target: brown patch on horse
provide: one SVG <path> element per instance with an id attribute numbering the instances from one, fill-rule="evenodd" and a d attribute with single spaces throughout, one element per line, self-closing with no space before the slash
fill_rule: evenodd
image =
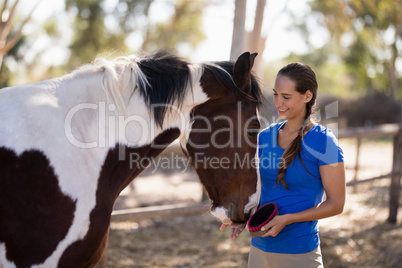
<path id="1" fill-rule="evenodd" d="M 47 158 L 42 152 L 35 150 L 26 151 L 17 156 L 13 150 L 1 147 L 0 154 L 0 242 L 5 243 L 6 251 L 6 258 L 18 267 L 30 267 L 31 265 L 43 263 L 53 252 L 57 246 L 65 237 L 73 221 L 75 206 L 75 201 L 62 193 L 59 187 L 57 177 Z"/>
<path id="2" fill-rule="evenodd" d="M 59 267 L 91 267 L 99 261 L 106 246 L 111 215 L 114 203 L 121 191 L 140 173 L 144 170 L 145 166 L 136 166 L 131 164 L 129 155 L 134 154 L 144 156 L 148 158 L 155 157 L 159 154 L 181 134 L 178 128 L 173 128 L 165 131 L 157 136 L 152 144 L 136 148 L 122 147 L 117 146 L 109 151 L 100 174 L 96 196 L 96 205 L 90 215 L 90 222 L 89 231 L 83 239 L 74 243 L 68 247 L 62 256 L 59 262 Z M 125 160 L 119 160 L 120 150 L 124 150 Z"/>

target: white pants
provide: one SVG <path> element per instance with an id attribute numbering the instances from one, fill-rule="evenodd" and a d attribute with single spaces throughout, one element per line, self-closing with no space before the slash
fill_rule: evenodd
<path id="1" fill-rule="evenodd" d="M 248 268 L 306 268 L 324 268 L 323 264 L 321 252 L 320 247 L 310 252 L 302 254 L 285 254 L 265 252 L 251 245 L 249 256 L 248 264 Z"/>

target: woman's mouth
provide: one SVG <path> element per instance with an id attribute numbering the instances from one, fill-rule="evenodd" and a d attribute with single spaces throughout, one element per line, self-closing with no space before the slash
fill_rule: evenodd
<path id="1" fill-rule="evenodd" d="M 289 109 L 277 109 L 279 114 L 283 114 L 287 112 Z"/>

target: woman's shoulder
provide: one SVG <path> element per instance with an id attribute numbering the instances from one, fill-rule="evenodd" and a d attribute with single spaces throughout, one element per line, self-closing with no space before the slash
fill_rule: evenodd
<path id="1" fill-rule="evenodd" d="M 303 144 L 303 148 L 304 148 L 311 154 L 319 159 L 320 165 L 324 165 L 339 162 L 343 162 L 343 152 L 339 145 L 338 139 L 336 137 L 333 131 L 327 127 L 317 123 L 310 129 L 308 136 Z"/>
<path id="2" fill-rule="evenodd" d="M 336 140 L 336 137 L 333 131 L 327 127 L 318 123 L 315 123 L 313 127 L 308 131 L 309 135 L 314 136 L 315 139 L 326 138 L 330 137 L 331 138 L 335 138 Z"/>
<path id="3" fill-rule="evenodd" d="M 329 148 L 333 148 L 334 150 L 339 147 L 339 142 L 336 136 L 332 130 L 325 126 L 317 123 L 314 124 L 314 125 L 309 131 L 306 137 L 305 144 L 303 145 L 307 145 L 310 147 L 314 148 L 319 151 L 325 151 Z"/>

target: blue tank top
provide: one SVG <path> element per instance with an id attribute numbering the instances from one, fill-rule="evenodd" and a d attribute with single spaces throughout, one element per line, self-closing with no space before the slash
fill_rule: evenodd
<path id="1" fill-rule="evenodd" d="M 322 202 L 324 191 L 319 171 L 319 166 L 342 162 L 344 161 L 343 153 L 333 132 L 327 128 L 319 124 L 315 124 L 303 137 L 300 155 L 303 161 L 303 165 L 298 156 L 293 160 L 284 176 L 289 189 L 287 189 L 281 184 L 276 182 L 280 160 L 285 150 L 278 146 L 277 139 L 279 130 L 285 122 L 277 123 L 261 131 L 258 137 L 258 144 L 259 168 L 261 180 L 261 205 L 272 202 L 278 204 L 278 210 L 280 215 L 299 212 L 306 210 Z M 251 244 L 255 247 L 266 252 L 292 254 L 298 254 L 311 252 L 320 245 L 318 230 L 318 221 L 309 221 L 307 222 L 299 222 L 288 225 L 275 237 L 252 237 Z"/>

